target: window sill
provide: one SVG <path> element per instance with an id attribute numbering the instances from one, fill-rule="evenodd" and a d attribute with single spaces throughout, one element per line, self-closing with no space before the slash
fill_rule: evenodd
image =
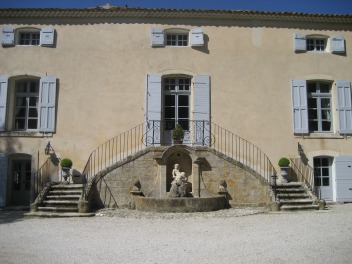
<path id="1" fill-rule="evenodd" d="M 53 137 L 53 133 L 48 133 L 32 131 L 31 132 L 27 131 L 12 131 L 8 132 L 0 132 L 0 137 L 23 137 L 40 138 L 49 137 Z"/>
<path id="2" fill-rule="evenodd" d="M 301 134 L 303 135 L 295 134 L 296 139 L 297 138 L 312 139 L 343 139 L 346 137 L 344 136 L 339 134 L 329 133 L 311 133 L 307 134 Z"/>

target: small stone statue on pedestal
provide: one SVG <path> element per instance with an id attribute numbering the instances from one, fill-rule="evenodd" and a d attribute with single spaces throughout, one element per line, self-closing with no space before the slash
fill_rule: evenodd
<path id="1" fill-rule="evenodd" d="M 186 189 L 187 183 L 187 178 L 184 172 L 180 172 L 180 168 L 179 164 L 174 164 L 174 168 L 172 172 L 172 176 L 174 180 L 171 182 L 170 195 L 172 197 L 186 197 L 187 195 Z"/>

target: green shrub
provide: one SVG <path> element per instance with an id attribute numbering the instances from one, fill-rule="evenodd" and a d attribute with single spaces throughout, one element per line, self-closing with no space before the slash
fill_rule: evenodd
<path id="1" fill-rule="evenodd" d="M 184 131 L 181 125 L 180 124 L 176 124 L 175 128 L 172 131 L 172 139 L 175 140 L 182 140 L 184 136 Z"/>
<path id="2" fill-rule="evenodd" d="M 72 167 L 73 164 L 71 159 L 67 158 L 65 158 L 61 160 L 60 163 L 61 167 Z"/>
<path id="3" fill-rule="evenodd" d="M 281 167 L 288 167 L 290 163 L 290 160 L 288 159 L 289 158 L 283 157 L 279 160 L 278 165 Z"/>

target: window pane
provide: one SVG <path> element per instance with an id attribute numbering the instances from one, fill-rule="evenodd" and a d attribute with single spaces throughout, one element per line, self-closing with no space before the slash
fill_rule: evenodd
<path id="1" fill-rule="evenodd" d="M 321 159 L 319 158 L 314 158 L 314 167 L 318 167 L 321 166 Z"/>
<path id="2" fill-rule="evenodd" d="M 310 51 L 314 50 L 314 40 L 312 39 L 307 39 L 307 50 Z"/>
<path id="3" fill-rule="evenodd" d="M 187 107 L 179 107 L 178 110 L 178 117 L 181 118 L 188 118 L 189 116 L 189 108 Z"/>
<path id="4" fill-rule="evenodd" d="M 330 166 L 329 158 L 322 158 L 321 161 L 321 166 L 326 166 L 326 167 Z"/>
<path id="5" fill-rule="evenodd" d="M 38 106 L 38 102 L 39 98 L 37 97 L 30 97 L 29 100 L 29 106 L 32 106 L 37 107 Z"/>
<path id="6" fill-rule="evenodd" d="M 331 111 L 329 110 L 322 110 L 322 119 L 325 120 L 331 120 Z"/>
<path id="7" fill-rule="evenodd" d="M 330 84 L 324 83 L 320 83 L 320 92 L 323 93 L 330 93 Z"/>
<path id="8" fill-rule="evenodd" d="M 16 85 L 16 93 L 23 93 L 27 92 L 27 83 L 25 82 L 17 82 Z"/>
<path id="9" fill-rule="evenodd" d="M 321 169 L 322 175 L 323 176 L 329 176 L 329 168 L 323 168 Z"/>
<path id="10" fill-rule="evenodd" d="M 165 106 L 175 106 L 175 95 L 165 95 Z"/>
<path id="11" fill-rule="evenodd" d="M 318 121 L 309 121 L 309 130 L 313 132 L 316 131 L 318 131 Z"/>
<path id="12" fill-rule="evenodd" d="M 178 105 L 181 106 L 189 106 L 189 96 L 187 95 L 179 95 L 178 100 Z"/>
<path id="13" fill-rule="evenodd" d="M 322 177 L 323 185 L 324 186 L 330 186 L 329 182 L 329 178 L 328 177 L 324 177 L 323 179 Z"/>
<path id="14" fill-rule="evenodd" d="M 38 112 L 36 108 L 29 108 L 29 112 L 28 117 L 38 117 Z"/>
<path id="15" fill-rule="evenodd" d="M 330 100 L 331 102 L 330 98 L 322 98 L 321 101 L 321 107 L 324 108 L 330 108 Z"/>
<path id="16" fill-rule="evenodd" d="M 317 106 L 317 99 L 315 98 L 308 98 L 308 107 L 311 108 L 316 108 Z"/>
<path id="17" fill-rule="evenodd" d="M 15 113 L 15 117 L 18 118 L 25 118 L 26 116 L 26 108 L 17 108 Z"/>
<path id="18" fill-rule="evenodd" d="M 25 119 L 16 119 L 15 122 L 15 129 L 20 130 L 25 129 Z"/>
<path id="19" fill-rule="evenodd" d="M 309 119 L 317 119 L 317 110 L 313 109 L 309 109 L 308 114 L 309 112 Z"/>
<path id="20" fill-rule="evenodd" d="M 33 93 L 39 93 L 39 85 L 38 81 L 31 81 L 30 84 L 30 92 Z"/>
<path id="21" fill-rule="evenodd" d="M 175 118 L 175 107 L 165 107 L 165 118 Z"/>
<path id="22" fill-rule="evenodd" d="M 28 129 L 37 129 L 37 124 L 38 120 L 36 119 L 28 119 Z"/>
<path id="23" fill-rule="evenodd" d="M 316 91 L 316 84 L 314 83 L 308 83 L 307 87 L 308 93 L 315 93 Z"/>
<path id="24" fill-rule="evenodd" d="M 26 98 L 24 97 L 16 97 L 16 107 L 26 107 Z"/>

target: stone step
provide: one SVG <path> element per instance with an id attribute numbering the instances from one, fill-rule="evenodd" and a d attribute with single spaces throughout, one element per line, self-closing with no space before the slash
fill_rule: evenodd
<path id="1" fill-rule="evenodd" d="M 306 210 L 319 210 L 319 205 L 282 205 L 280 209 L 282 211 L 289 211 Z"/>
<path id="2" fill-rule="evenodd" d="M 41 212 L 72 212 L 77 213 L 78 211 L 78 210 L 77 206 L 72 206 L 74 207 L 70 206 L 71 207 L 66 206 L 68 207 L 38 207 L 38 211 Z"/>
<path id="3" fill-rule="evenodd" d="M 82 193 L 82 191 L 80 190 L 50 190 L 48 195 L 81 195 Z"/>
<path id="4" fill-rule="evenodd" d="M 54 218 L 73 217 L 90 217 L 95 216 L 95 213 L 79 213 L 69 212 L 65 213 L 63 212 L 59 213 L 51 212 L 32 212 L 24 214 L 27 217 L 41 217 Z"/>
<path id="5" fill-rule="evenodd" d="M 49 205 L 53 204 L 51 205 L 78 205 L 79 201 L 77 200 L 45 200 L 44 199 L 43 204 Z"/>
<path id="6" fill-rule="evenodd" d="M 81 197 L 81 195 L 80 194 L 74 195 L 68 194 L 66 195 L 50 195 L 46 196 L 46 200 L 61 200 L 78 199 L 78 201 Z"/>
<path id="7" fill-rule="evenodd" d="M 284 188 L 277 188 L 276 191 L 278 193 L 305 193 L 305 190 L 300 188 L 292 188 L 288 189 Z"/>
<path id="8" fill-rule="evenodd" d="M 313 200 L 309 199 L 293 199 L 289 200 L 283 199 L 285 200 L 280 200 L 281 203 L 286 204 L 313 204 Z"/>
<path id="9" fill-rule="evenodd" d="M 280 200 L 280 198 L 287 199 L 294 199 L 305 198 L 309 198 L 310 196 L 309 194 L 303 193 L 281 193 L 277 194 L 277 196 Z"/>
<path id="10" fill-rule="evenodd" d="M 298 182 L 291 182 L 289 183 L 281 183 L 276 185 L 278 189 L 279 188 L 298 188 L 302 187 L 302 183 Z"/>
<path id="11" fill-rule="evenodd" d="M 67 190 L 72 189 L 70 190 L 75 189 L 81 189 L 82 191 L 83 185 L 84 184 L 57 184 L 59 185 L 55 185 L 51 186 L 51 189 L 56 190 L 63 190 L 61 189 Z"/>

